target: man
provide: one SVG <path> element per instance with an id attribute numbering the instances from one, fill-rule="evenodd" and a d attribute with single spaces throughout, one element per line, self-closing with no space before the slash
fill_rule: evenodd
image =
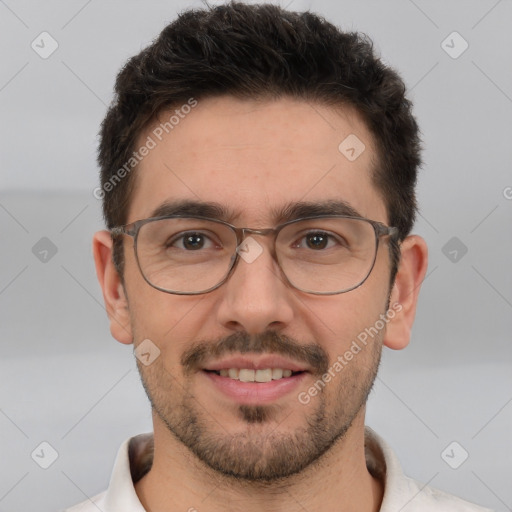
<path id="1" fill-rule="evenodd" d="M 155 43 L 127 62 L 116 81 L 116 98 L 102 125 L 99 157 L 104 214 L 108 230 L 94 234 L 94 256 L 113 335 L 120 343 L 134 344 L 140 376 L 152 406 L 154 433 L 137 436 L 121 445 L 108 491 L 70 510 L 100 510 L 104 512 L 204 510 L 361 511 L 437 510 L 470 511 L 484 509 L 406 478 L 389 446 L 364 423 L 366 401 L 377 373 L 382 346 L 400 350 L 408 344 L 420 286 L 427 268 L 426 242 L 410 233 L 416 212 L 414 189 L 420 160 L 418 129 L 400 77 L 374 57 L 370 41 L 355 33 L 343 33 L 316 15 L 287 12 L 275 6 L 234 4 L 186 12 L 164 29 Z"/>

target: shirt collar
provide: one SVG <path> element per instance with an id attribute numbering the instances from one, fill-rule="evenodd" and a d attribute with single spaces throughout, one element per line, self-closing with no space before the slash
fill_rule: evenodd
<path id="1" fill-rule="evenodd" d="M 121 510 L 128 512 L 146 512 L 139 500 L 135 490 L 134 483 L 143 476 L 144 467 L 148 471 L 151 465 L 153 452 L 153 433 L 144 433 L 128 439 L 123 443 L 119 449 L 114 466 L 108 489 L 105 496 L 105 512 L 117 512 Z"/>

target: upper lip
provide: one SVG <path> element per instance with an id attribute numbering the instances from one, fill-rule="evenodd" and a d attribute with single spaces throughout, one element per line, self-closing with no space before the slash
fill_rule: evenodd
<path id="1" fill-rule="evenodd" d="M 307 365 L 276 355 L 261 355 L 247 356 L 235 355 L 208 364 L 202 369 L 217 371 L 231 368 L 260 370 L 272 368 L 288 369 L 295 372 L 302 371 L 308 371 Z"/>

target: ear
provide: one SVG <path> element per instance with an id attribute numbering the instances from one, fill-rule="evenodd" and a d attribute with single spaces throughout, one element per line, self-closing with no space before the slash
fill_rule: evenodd
<path id="1" fill-rule="evenodd" d="M 426 273 L 428 262 L 428 250 L 425 240 L 415 234 L 404 239 L 401 245 L 401 257 L 398 270 L 391 293 L 389 311 L 395 311 L 394 317 L 389 316 L 390 320 L 387 326 L 383 342 L 385 346 L 397 350 L 405 348 L 409 342 L 420 288 Z"/>
<path id="2" fill-rule="evenodd" d="M 102 289 L 106 309 L 110 322 L 110 330 L 113 337 L 120 342 L 126 344 L 131 344 L 133 341 L 128 303 L 123 285 L 119 274 L 114 265 L 112 258 L 112 252 L 113 242 L 110 233 L 105 230 L 95 233 L 93 240 L 93 253 L 95 262 L 97 278 Z"/>

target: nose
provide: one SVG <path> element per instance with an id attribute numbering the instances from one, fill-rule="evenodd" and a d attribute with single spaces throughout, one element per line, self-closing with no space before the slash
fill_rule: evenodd
<path id="1" fill-rule="evenodd" d="M 293 304 L 293 289 L 287 282 L 270 249 L 270 240 L 250 235 L 238 248 L 239 260 L 229 279 L 216 291 L 221 299 L 217 311 L 219 322 L 227 328 L 235 331 L 244 330 L 251 334 L 263 332 L 268 329 L 281 330 L 290 323 L 294 315 Z"/>

